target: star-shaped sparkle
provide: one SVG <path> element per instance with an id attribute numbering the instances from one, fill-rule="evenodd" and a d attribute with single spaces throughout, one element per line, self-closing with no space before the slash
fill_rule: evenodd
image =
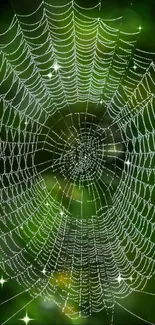
<path id="1" fill-rule="evenodd" d="M 142 29 L 141 25 L 140 27 L 139 25 L 138 30 L 141 31 Z"/>
<path id="2" fill-rule="evenodd" d="M 117 278 L 118 283 L 121 284 L 119 283 L 123 280 L 121 276 L 119 275 Z"/>
<path id="3" fill-rule="evenodd" d="M 26 314 L 24 318 L 20 319 L 21 320 L 27 325 L 28 325 L 28 324 L 31 320 L 35 320 L 31 318 L 30 319 L 27 313 L 26 311 Z"/>
<path id="4" fill-rule="evenodd" d="M 45 276 L 46 273 L 46 271 L 45 267 L 42 271 L 42 272 Z"/>
<path id="5" fill-rule="evenodd" d="M 134 63 L 133 69 L 136 70 L 137 68 L 137 67 Z"/>
<path id="6" fill-rule="evenodd" d="M 125 163 L 128 167 L 130 164 L 129 158 Z"/>
<path id="7" fill-rule="evenodd" d="M 63 210 L 62 212 L 61 210 L 60 215 L 63 216 L 64 214 Z"/>
<path id="8" fill-rule="evenodd" d="M 51 72 L 47 75 L 50 80 L 52 77 L 52 73 Z"/>
<path id="9" fill-rule="evenodd" d="M 2 275 L 0 281 L 1 288 L 2 287 L 3 288 L 4 283 L 8 282 L 8 280 L 4 279 Z"/>
<path id="10" fill-rule="evenodd" d="M 60 68 L 59 64 L 56 62 L 55 62 L 53 66 L 54 71 L 57 72 Z"/>

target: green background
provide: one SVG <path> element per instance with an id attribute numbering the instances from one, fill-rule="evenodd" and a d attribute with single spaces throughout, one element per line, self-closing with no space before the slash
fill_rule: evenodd
<path id="1" fill-rule="evenodd" d="M 102 17 L 109 18 L 114 18 L 123 15 L 125 23 L 132 28 L 133 27 L 141 25 L 143 29 L 139 41 L 138 47 L 147 51 L 155 52 L 155 5 L 154 0 L 139 0 L 131 1 L 123 0 L 119 1 L 109 0 L 104 0 L 102 3 Z M 27 309 L 29 317 L 35 319 L 29 323 L 32 324 L 107 324 L 108 320 L 104 310 L 101 312 L 93 315 L 87 319 L 75 320 L 71 320 L 67 317 L 63 315 L 61 311 L 52 303 L 47 305 L 41 299 L 37 299 L 22 310 L 9 321 L 8 324 L 25 324 L 20 319 L 24 317 Z M 136 314 L 144 318 L 153 323 L 155 323 L 155 297 L 136 293 L 134 293 L 123 301 L 123 306 L 130 309 Z M 32 298 L 26 293 L 20 296 L 15 299 L 11 300 L 5 304 L 0 305 L 0 323 L 28 303 Z M 3 32 L 9 25 L 12 15 L 12 8 L 10 2 L 5 0 L 0 2 L 0 32 Z M 116 306 L 114 320 L 114 324 L 144 324 L 146 323 L 133 316 L 124 310 Z M 11 282 L 4 283 L 4 287 L 0 289 L 0 298 L 2 302 L 19 293 L 18 284 Z M 32 1 L 28 0 L 26 1 L 16 0 L 13 5 L 23 12 L 28 13 L 35 9 L 40 2 L 37 0 Z M 145 290 L 149 292 L 155 292 L 155 277 L 149 281 Z M 85 7 L 94 5 L 98 2 L 81 0 L 76 2 Z M 59 0 L 55 2 L 58 4 Z"/>

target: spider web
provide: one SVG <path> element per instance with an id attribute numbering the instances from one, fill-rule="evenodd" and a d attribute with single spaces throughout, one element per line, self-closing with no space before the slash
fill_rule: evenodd
<path id="1" fill-rule="evenodd" d="M 47 301 L 53 299 L 65 314 L 72 318 L 86 317 L 105 308 L 111 324 L 114 320 L 114 306 L 118 305 L 142 320 L 143 318 L 123 307 L 119 301 L 133 292 L 142 292 L 148 281 L 154 274 L 154 250 L 155 200 L 154 177 L 155 156 L 154 154 L 155 102 L 154 98 L 155 78 L 154 54 L 135 48 L 141 30 L 131 33 L 123 28 L 122 17 L 115 19 L 104 19 L 100 17 L 101 3 L 92 8 L 83 8 L 73 1 L 58 6 L 42 1 L 38 8 L 28 16 L 15 13 L 11 24 L 7 31 L 0 35 L 0 72 L 1 156 L 1 195 L 0 240 L 2 253 L 1 266 L 10 281 L 14 279 L 32 296 L 32 300 L 39 296 Z M 92 14 L 95 10 L 99 11 L 97 15 Z"/>

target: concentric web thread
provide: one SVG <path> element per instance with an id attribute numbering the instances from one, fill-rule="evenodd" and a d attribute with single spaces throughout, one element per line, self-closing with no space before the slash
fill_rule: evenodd
<path id="1" fill-rule="evenodd" d="M 1 166 L 1 192 L 0 242 L 2 253 L 1 267 L 10 279 L 14 279 L 28 291 L 33 298 L 40 296 L 45 300 L 53 299 L 65 314 L 72 318 L 85 317 L 105 309 L 109 318 L 109 322 L 113 324 L 114 306 L 134 291 L 142 291 L 155 271 L 154 261 L 155 191 L 154 187 L 155 143 L 154 129 L 155 125 L 155 75 L 154 54 L 136 48 L 136 43 L 140 32 L 138 28 L 133 34 L 123 29 L 122 18 L 108 20 L 100 18 L 101 3 L 88 11 L 73 1 L 58 6 L 42 1 L 38 8 L 28 16 L 15 13 L 11 24 L 7 31 L 0 35 L 0 62 Z M 93 16 L 92 9 L 98 10 L 98 16 Z"/>

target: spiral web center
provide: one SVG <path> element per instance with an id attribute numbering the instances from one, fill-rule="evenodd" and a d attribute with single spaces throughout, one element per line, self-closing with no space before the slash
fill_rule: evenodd
<path id="1" fill-rule="evenodd" d="M 99 138 L 95 137 L 95 135 L 91 134 L 91 131 L 85 132 L 83 129 L 80 135 L 75 139 L 75 143 L 71 143 L 69 146 L 69 150 L 65 150 L 64 155 L 62 159 L 62 172 L 64 169 L 64 174 L 66 174 L 71 180 L 75 181 L 94 180 L 97 175 L 95 174 L 101 173 L 101 168 L 103 157 L 102 145 L 99 143 L 101 142 Z"/>

